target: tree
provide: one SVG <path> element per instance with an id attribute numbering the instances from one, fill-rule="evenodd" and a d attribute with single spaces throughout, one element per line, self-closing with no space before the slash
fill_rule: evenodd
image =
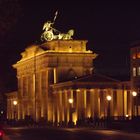
<path id="1" fill-rule="evenodd" d="M 0 40 L 2 40 L 5 35 L 8 34 L 8 33 L 17 22 L 21 14 L 21 9 L 22 9 L 20 4 L 20 0 L 0 0 L 0 8 L 1 6 L 0 11 Z"/>

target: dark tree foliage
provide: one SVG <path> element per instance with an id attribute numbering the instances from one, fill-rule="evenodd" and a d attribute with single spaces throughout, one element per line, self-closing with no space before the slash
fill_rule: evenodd
<path id="1" fill-rule="evenodd" d="M 0 0 L 0 40 L 2 40 L 5 35 L 8 34 L 8 33 L 17 22 L 19 18 L 21 13 L 21 9 L 20 0 Z"/>

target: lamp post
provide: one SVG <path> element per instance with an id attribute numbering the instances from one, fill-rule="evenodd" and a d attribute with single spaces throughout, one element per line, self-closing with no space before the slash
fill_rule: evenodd
<path id="1" fill-rule="evenodd" d="M 72 109 L 73 99 L 71 98 L 69 98 L 68 101 L 70 105 L 70 117 L 69 122 L 72 123 Z"/>
<path id="2" fill-rule="evenodd" d="M 14 109 L 14 120 L 16 120 L 16 107 L 18 102 L 15 100 L 13 101 Z"/>
<path id="3" fill-rule="evenodd" d="M 138 111 L 137 98 L 137 92 L 136 91 L 132 91 L 133 100 L 132 103 L 132 117 L 133 115 L 137 117 L 138 115 Z M 135 108 L 136 105 L 136 110 Z"/>
<path id="4" fill-rule="evenodd" d="M 111 116 L 110 111 L 110 102 L 112 98 L 110 95 L 107 95 L 106 98 L 108 102 L 107 111 L 107 119 L 110 119 L 110 114 Z"/>

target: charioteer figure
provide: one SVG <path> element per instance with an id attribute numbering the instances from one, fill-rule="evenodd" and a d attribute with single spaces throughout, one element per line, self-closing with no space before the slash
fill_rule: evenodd
<path id="1" fill-rule="evenodd" d="M 41 41 L 46 41 L 57 40 L 61 40 L 59 39 L 64 40 L 68 40 L 72 39 L 72 37 L 74 34 L 74 30 L 72 29 L 70 30 L 66 33 L 62 33 L 58 30 L 54 28 L 53 27 L 55 21 L 58 14 L 58 11 L 56 11 L 55 16 L 53 22 L 49 21 L 45 22 L 43 28 L 44 31 L 41 36 Z"/>

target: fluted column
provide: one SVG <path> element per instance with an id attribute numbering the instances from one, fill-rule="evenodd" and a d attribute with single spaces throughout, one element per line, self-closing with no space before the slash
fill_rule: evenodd
<path id="1" fill-rule="evenodd" d="M 114 111 L 114 109 L 113 102 L 114 102 L 113 95 L 113 90 L 109 88 L 108 91 L 109 95 L 111 96 L 110 107 L 110 116 L 114 116 L 114 112 L 113 114 Z"/>
<path id="2" fill-rule="evenodd" d="M 7 99 L 7 118 L 10 119 L 11 119 L 12 110 L 11 109 L 12 105 L 11 107 L 11 99 L 9 99 L 11 98 Z"/>
<path id="3" fill-rule="evenodd" d="M 37 116 L 36 117 L 38 118 L 36 118 L 38 121 L 41 117 L 42 107 L 42 103 L 41 98 L 42 100 L 41 95 L 42 97 L 41 93 L 42 89 L 41 91 L 41 74 L 39 71 L 36 75 L 36 104 L 37 102 L 36 106 L 36 110 Z M 42 115 L 42 117 L 43 117 L 43 116 Z"/>
<path id="4" fill-rule="evenodd" d="M 91 98 L 90 94 L 91 90 L 88 90 L 86 94 L 87 95 L 86 98 L 86 104 L 87 102 L 86 106 L 87 106 L 86 111 L 86 115 L 89 119 L 91 116 L 91 106 L 90 99 L 91 101 L 90 97 Z"/>
<path id="5" fill-rule="evenodd" d="M 60 116 L 59 103 L 59 91 L 57 91 L 56 96 L 56 109 L 57 115 L 56 122 L 58 123 L 60 120 Z"/>
<path id="6" fill-rule="evenodd" d="M 123 114 L 123 95 L 122 90 L 118 89 L 117 92 L 117 104 L 118 116 L 122 116 Z"/>
<path id="7" fill-rule="evenodd" d="M 64 90 L 61 90 L 62 96 L 62 110 L 61 115 L 62 113 L 62 121 L 65 122 L 65 117 L 64 113 L 66 112 L 64 112 L 65 106 L 65 97 Z"/>
<path id="8" fill-rule="evenodd" d="M 24 77 L 20 76 L 19 83 L 19 87 L 18 91 L 20 95 L 18 96 L 20 96 L 20 100 L 19 104 L 21 105 L 19 105 L 20 111 L 20 118 L 23 119 L 23 107 L 22 109 L 23 103 L 23 78 Z"/>
<path id="9" fill-rule="evenodd" d="M 54 79 L 54 83 L 57 83 L 57 69 L 55 68 L 53 69 L 53 73 L 54 77 L 53 75 Z"/>
<path id="10" fill-rule="evenodd" d="M 130 91 L 127 91 L 127 96 L 128 96 L 127 100 L 128 98 L 127 104 L 128 106 L 127 111 L 129 116 L 132 116 L 132 97 L 131 99 L 132 96 Z"/>
<path id="11" fill-rule="evenodd" d="M 33 93 L 33 118 L 36 122 L 36 96 L 35 98 L 36 94 L 36 90 L 35 92 L 36 89 L 35 88 L 36 84 L 35 79 L 36 79 L 36 75 L 34 73 L 32 76 L 32 81 L 33 85 L 32 89 Z"/>
<path id="12" fill-rule="evenodd" d="M 100 100 L 100 117 L 104 117 L 105 115 L 105 99 L 106 99 L 104 95 L 104 90 L 103 89 L 99 91 L 100 95 L 99 94 Z"/>
<path id="13" fill-rule="evenodd" d="M 64 119 L 67 124 L 69 119 L 68 110 L 68 97 L 67 90 L 64 90 Z"/>
<path id="14" fill-rule="evenodd" d="M 57 93 L 58 92 L 54 91 L 53 96 L 53 123 L 56 123 L 57 121 Z"/>
<path id="15" fill-rule="evenodd" d="M 40 84 L 39 88 L 40 94 L 39 92 L 40 99 L 41 113 L 41 117 L 44 118 L 44 104 L 43 95 L 43 91 L 42 86 L 43 88 L 42 83 L 43 85 L 42 80 L 43 75 L 44 76 L 42 72 L 43 71 L 40 71 L 40 75 L 39 86 Z"/>
<path id="16" fill-rule="evenodd" d="M 44 105 L 44 115 L 45 115 L 47 120 L 49 121 L 49 116 L 48 113 L 49 115 L 48 110 L 48 100 L 49 96 L 48 98 L 49 94 L 48 96 L 49 92 L 49 88 L 48 90 L 49 86 L 48 88 L 49 82 L 49 69 L 47 69 L 45 74 L 45 78 L 44 85 L 45 83 L 44 91 L 43 91 L 45 95 L 44 98 L 45 96 Z"/>
<path id="17" fill-rule="evenodd" d="M 59 112 L 59 122 L 62 122 L 62 92 L 61 89 L 58 93 L 58 98 L 59 96 L 58 100 Z"/>
<path id="18" fill-rule="evenodd" d="M 94 94 L 94 89 L 91 89 L 90 92 L 90 107 L 91 111 L 90 109 L 91 113 L 91 116 L 93 119 L 94 115 L 94 107 L 95 109 L 94 102 L 94 97 L 95 99 Z"/>
<path id="19" fill-rule="evenodd" d="M 127 94 L 127 90 L 124 90 L 124 96 L 123 94 L 124 98 L 123 101 L 124 99 L 123 103 L 124 101 L 124 115 L 125 117 L 128 113 L 128 107 L 127 109 L 128 105 L 127 107 L 127 101 L 128 97 Z"/>
<path id="20" fill-rule="evenodd" d="M 117 92 L 116 88 L 113 92 L 113 98 L 112 96 L 113 100 L 113 116 L 116 117 L 118 116 L 117 103 Z"/>
<path id="21" fill-rule="evenodd" d="M 73 121 L 73 109 L 72 111 L 73 107 L 73 103 L 74 101 L 71 103 L 68 101 L 69 103 L 69 121 Z M 69 96 L 70 95 L 68 100 L 70 99 L 72 99 L 73 101 L 73 90 L 71 88 L 69 92 L 70 92 Z"/>
<path id="22" fill-rule="evenodd" d="M 41 107 L 41 116 L 43 117 L 48 121 L 52 121 L 53 119 L 53 113 L 51 114 L 48 110 L 48 103 L 49 105 L 48 96 L 48 80 L 49 82 L 48 75 L 49 71 L 50 70 L 46 69 L 42 71 L 40 75 L 40 93 Z M 51 110 L 52 112 L 52 109 Z"/>
<path id="23" fill-rule="evenodd" d="M 87 92 L 85 88 L 83 91 L 83 96 L 84 100 L 83 98 L 84 107 L 83 105 L 84 109 L 84 118 L 88 117 L 86 115 L 87 103 L 87 99 L 86 101 L 87 97 Z"/>
<path id="24" fill-rule="evenodd" d="M 76 92 L 76 102 L 77 100 L 76 105 L 76 109 L 77 119 L 79 120 L 81 116 L 80 115 L 80 107 L 79 106 L 81 105 L 79 105 L 81 101 L 80 100 L 80 89 L 77 89 Z"/>
<path id="25" fill-rule="evenodd" d="M 99 95 L 98 91 L 99 93 L 98 89 L 95 89 L 94 92 L 94 117 L 99 117 L 99 111 L 100 113 L 99 106 Z"/>

